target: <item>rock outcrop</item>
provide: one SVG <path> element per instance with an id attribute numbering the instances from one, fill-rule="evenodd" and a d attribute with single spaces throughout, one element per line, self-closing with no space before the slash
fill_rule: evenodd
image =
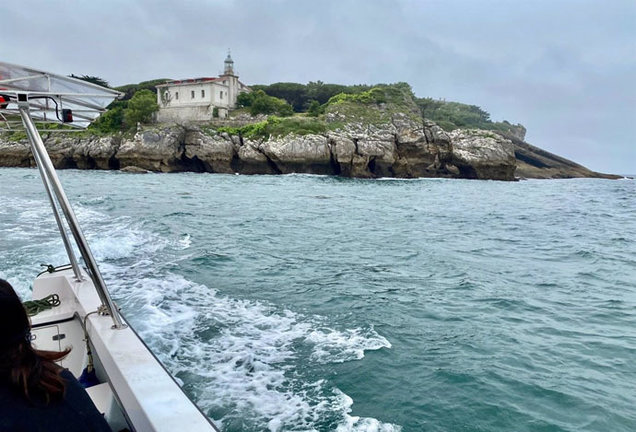
<path id="1" fill-rule="evenodd" d="M 494 132 L 479 130 L 458 130 L 448 133 L 431 121 L 418 121 L 410 114 L 392 113 L 390 122 L 378 125 L 347 120 L 333 114 L 327 115 L 327 121 L 337 121 L 345 125 L 323 133 L 301 135 L 293 134 L 265 139 L 205 130 L 195 126 L 169 125 L 164 124 L 140 128 L 133 136 L 85 136 L 52 134 L 42 137 L 56 168 L 102 169 L 124 169 L 131 171 L 179 172 L 184 171 L 223 173 L 262 174 L 311 173 L 365 178 L 386 177 L 414 178 L 423 177 L 437 177 L 506 180 L 514 180 L 515 176 L 544 178 L 559 177 L 599 177 L 604 175 L 592 172 L 581 166 L 532 146 L 513 136 L 503 136 Z M 13 141 L 5 140 L 0 135 L 0 167 L 35 166 L 27 140 Z"/>
<path id="2" fill-rule="evenodd" d="M 516 162 L 513 142 L 498 134 L 482 130 L 474 129 L 470 130 L 456 130 L 449 133 L 453 144 L 452 159 L 452 164 L 457 167 L 462 177 L 477 179 L 510 179 L 514 177 Z"/>

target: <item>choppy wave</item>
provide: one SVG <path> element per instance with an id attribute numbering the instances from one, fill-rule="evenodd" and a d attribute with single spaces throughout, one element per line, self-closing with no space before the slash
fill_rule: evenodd
<path id="1" fill-rule="evenodd" d="M 62 176 L 106 278 L 127 317 L 202 409 L 226 431 L 493 431 L 636 431 L 634 375 L 636 303 L 636 182 L 594 180 L 530 181 L 513 183 L 436 180 L 386 181 L 344 180 L 321 176 L 234 176 L 193 174 L 126 176 L 126 188 L 119 187 L 118 173 L 63 171 Z M 25 297 L 40 263 L 65 264 L 64 252 L 38 180 L 31 170 L 0 170 L 0 277 L 9 278 Z M 147 193 L 150 186 L 166 193 Z"/>
<path id="2" fill-rule="evenodd" d="M 222 296 L 215 289 L 189 281 L 185 277 L 158 269 L 152 257 L 171 248 L 188 249 L 192 242 L 190 234 L 183 235 L 172 242 L 153 233 L 146 232 L 130 217 L 113 218 L 93 208 L 86 207 L 110 201 L 100 197 L 85 200 L 75 208 L 78 218 L 89 234 L 88 240 L 111 289 L 130 322 L 173 374 L 195 397 L 199 406 L 219 424 L 231 429 L 306 430 L 318 430 L 316 424 L 329 419 L 339 431 L 391 431 L 400 429 L 371 418 L 350 417 L 352 400 L 326 380 L 307 381 L 294 370 L 294 362 L 329 364 L 363 359 L 365 351 L 391 347 L 390 343 L 370 327 L 338 330 L 324 326 L 325 319 L 318 316 L 307 316 L 259 302 Z M 17 200 L 5 214 L 19 214 L 18 220 L 38 225 L 48 223 L 49 209 L 39 201 Z M 58 264 L 65 261 L 64 251 L 57 242 L 55 229 L 48 227 L 51 242 L 39 246 Z M 32 236 L 29 228 L 18 225 L 2 231 L 18 243 Z M 26 279 L 31 276 L 23 270 L 12 278 Z M 23 296 L 28 296 L 24 286 L 18 286 Z"/>
<path id="3" fill-rule="evenodd" d="M 184 382 L 196 382 L 198 403 L 213 416 L 221 412 L 223 423 L 258 429 L 258 425 L 266 424 L 270 431 L 291 430 L 316 430 L 314 423 L 322 418 L 342 416 L 338 430 L 375 430 L 376 426 L 389 427 L 373 419 L 353 419 L 347 415 L 351 400 L 324 380 L 308 382 L 293 369 L 299 361 L 307 367 L 313 362 L 326 363 L 358 360 L 364 357 L 364 352 L 391 346 L 388 342 L 371 328 L 338 330 L 320 327 L 320 317 L 309 317 L 254 301 L 234 299 L 220 295 L 214 290 L 176 275 L 168 275 L 160 279 L 142 279 L 129 287 L 116 289 L 117 296 L 127 299 L 125 304 L 138 312 L 131 318 L 135 327 L 174 374 Z M 226 413 L 229 406 L 232 412 Z"/>

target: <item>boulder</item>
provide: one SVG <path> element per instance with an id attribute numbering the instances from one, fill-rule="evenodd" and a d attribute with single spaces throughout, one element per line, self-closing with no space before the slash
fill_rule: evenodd
<path id="1" fill-rule="evenodd" d="M 165 127 L 139 130 L 132 139 L 123 139 L 121 144 L 116 154 L 118 160 L 121 168 L 132 165 L 151 171 L 166 172 L 185 171 L 186 165 L 182 159 L 184 148 L 185 128 L 178 126 L 169 126 Z"/>
<path id="2" fill-rule="evenodd" d="M 460 173 L 459 177 L 473 179 L 514 180 L 514 174 L 516 167 L 514 147 L 511 141 L 498 134 L 488 131 L 472 129 L 470 130 L 456 130 L 449 133 L 452 145 L 452 151 L 450 164 L 456 167 Z"/>
<path id="3" fill-rule="evenodd" d="M 243 174 L 278 174 L 281 172 L 276 165 L 264 154 L 260 151 L 259 147 L 262 141 L 258 140 L 242 139 L 241 138 L 237 153 L 238 155 L 238 160 L 234 167 L 236 172 Z"/>
<path id="4" fill-rule="evenodd" d="M 80 169 L 99 169 L 106 170 L 119 168 L 119 162 L 114 158 L 122 138 L 118 135 L 112 136 L 99 137 L 92 139 L 81 139 L 72 144 L 71 151 L 72 158 L 76 167 Z"/>
<path id="5" fill-rule="evenodd" d="M 410 120 L 395 116 L 393 123 L 396 125 L 396 146 L 399 157 L 394 166 L 395 175 L 399 177 L 415 178 L 420 177 L 440 177 L 450 173 L 444 168 L 451 157 L 451 147 L 449 135 L 435 124 L 428 121 L 418 124 Z"/>
<path id="6" fill-rule="evenodd" d="M 192 164 L 192 171 L 197 171 L 219 173 L 233 173 L 234 171 L 232 164 L 238 156 L 235 146 L 230 138 L 227 134 L 216 134 L 210 135 L 203 133 L 198 129 L 191 129 L 186 132 L 185 137 L 185 160 Z"/>
<path id="7" fill-rule="evenodd" d="M 143 174 L 149 173 L 149 171 L 139 167 L 130 165 L 123 168 L 120 171 L 128 173 Z"/>
<path id="8" fill-rule="evenodd" d="M 357 164 L 360 164 L 361 157 L 356 154 L 356 145 L 353 140 L 343 134 L 335 133 L 330 133 L 327 138 L 332 160 L 332 165 L 334 170 L 334 174 L 341 175 L 347 177 L 352 177 L 352 171 L 355 158 Z"/>
<path id="9" fill-rule="evenodd" d="M 274 138 L 261 142 L 258 148 L 262 154 L 266 156 L 270 162 L 274 164 L 282 174 L 293 173 L 334 174 L 331 152 L 327 136 L 309 134 L 301 136 L 294 134 L 290 134 L 283 137 Z"/>
<path id="10" fill-rule="evenodd" d="M 16 141 L 8 140 L 0 141 L 0 166 L 5 167 L 26 167 L 35 166 L 31 152 L 30 145 L 26 139 L 24 140 Z"/>

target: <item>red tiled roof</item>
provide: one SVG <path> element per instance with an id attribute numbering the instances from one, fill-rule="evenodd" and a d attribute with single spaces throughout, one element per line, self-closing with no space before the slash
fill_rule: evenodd
<path id="1" fill-rule="evenodd" d="M 201 77 L 197 78 L 179 80 L 176 80 L 168 82 L 167 84 L 181 84 L 190 83 L 207 82 L 220 80 L 222 78 L 216 77 Z"/>

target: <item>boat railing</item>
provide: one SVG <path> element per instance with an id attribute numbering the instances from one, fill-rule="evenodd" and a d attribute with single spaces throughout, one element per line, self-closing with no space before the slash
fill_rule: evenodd
<path id="1" fill-rule="evenodd" d="M 77 246 L 101 302 L 100 313 L 111 316 L 114 329 L 121 329 L 126 327 L 110 295 L 99 268 L 57 174 L 34 121 L 55 123 L 76 129 L 84 129 L 103 112 L 108 104 L 123 94 L 119 92 L 77 79 L 39 71 L 29 68 L 0 62 L 0 114 L 7 124 L 11 121 L 6 116 L 12 119 L 19 115 L 30 145 L 35 163 L 38 169 L 71 265 L 76 281 L 81 281 L 83 276 L 68 235 L 65 222 Z"/>

